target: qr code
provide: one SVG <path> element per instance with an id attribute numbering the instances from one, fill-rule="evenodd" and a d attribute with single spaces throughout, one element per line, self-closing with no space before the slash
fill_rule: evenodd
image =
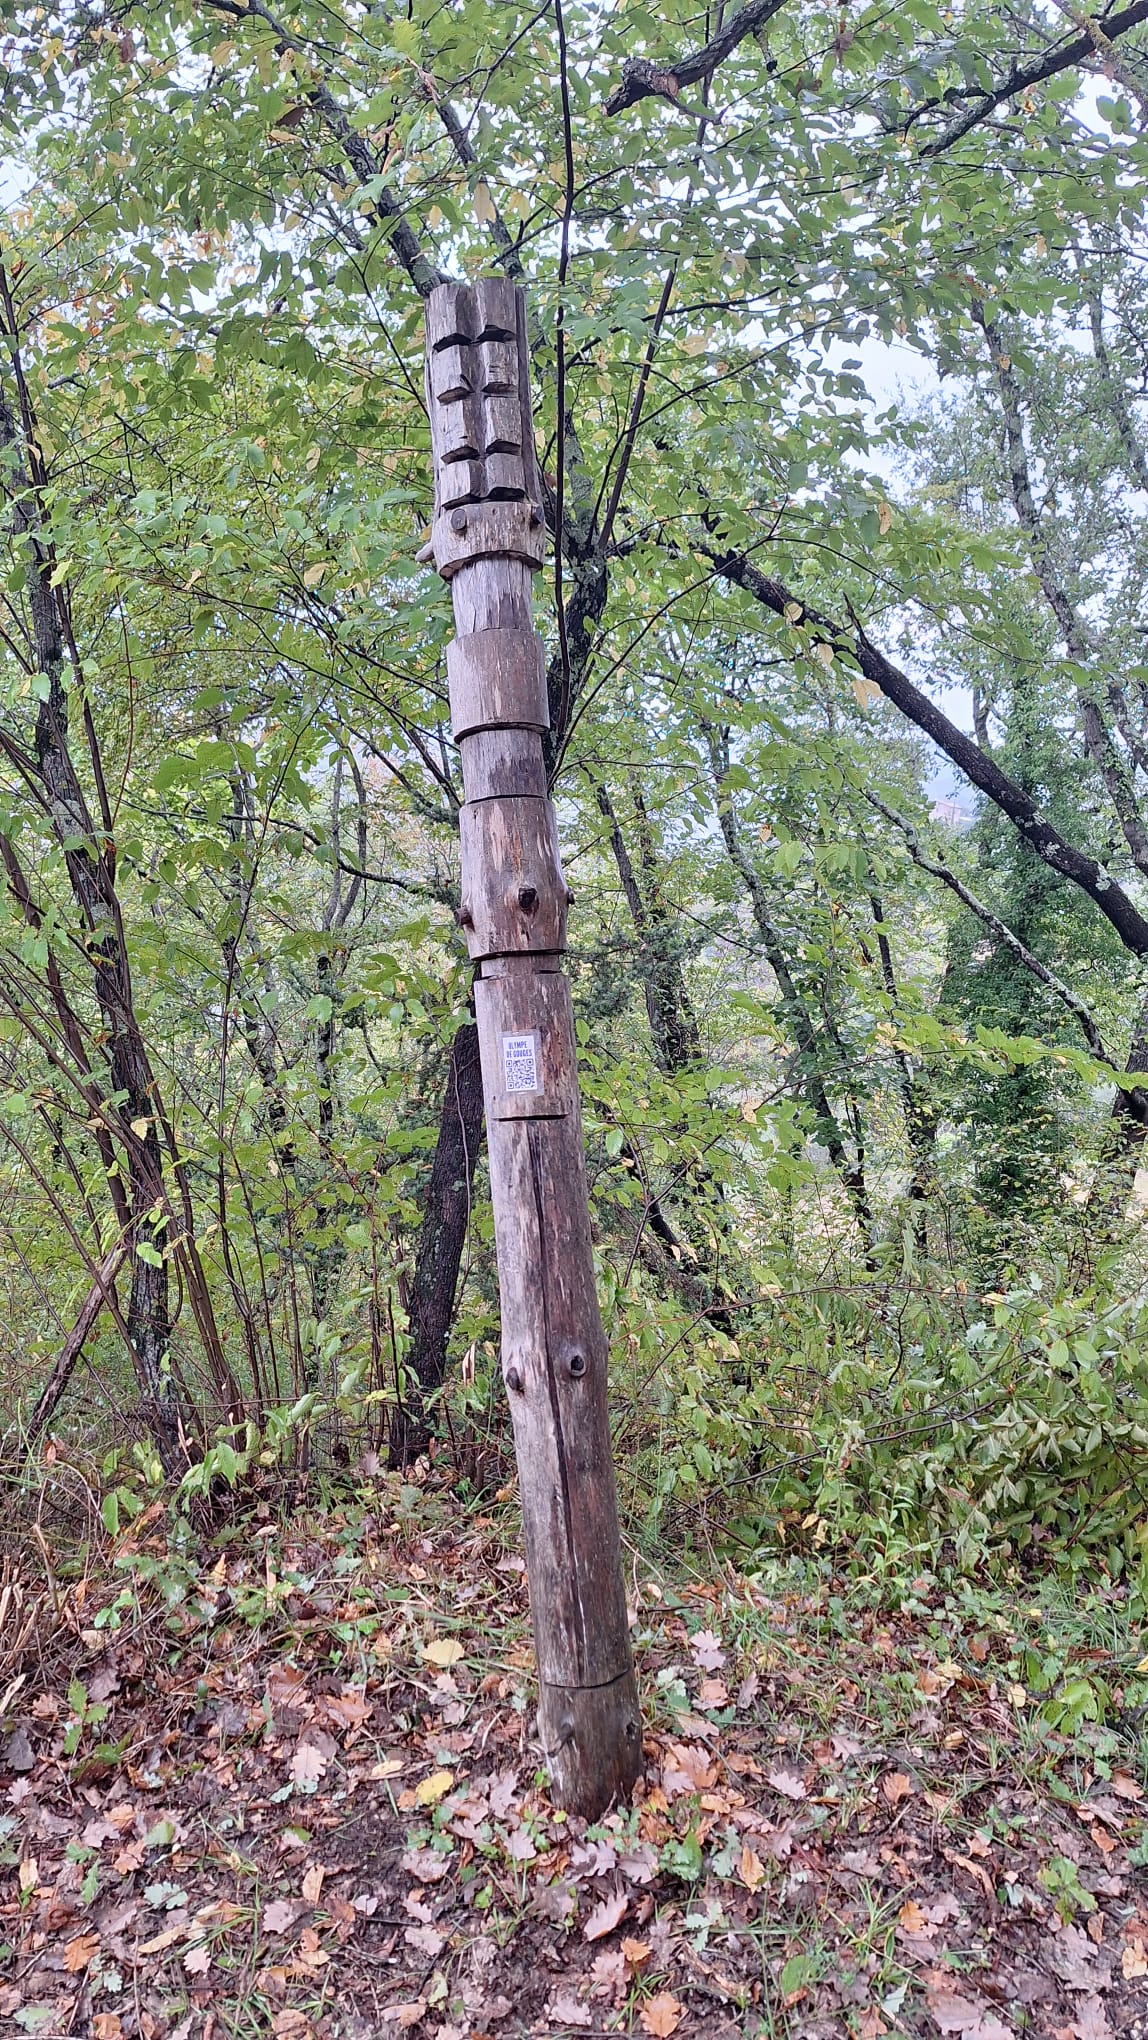
<path id="1" fill-rule="evenodd" d="M 502 1045 L 505 1090 L 509 1093 L 534 1092 L 540 1089 L 537 1068 L 536 1037 L 533 1033 L 523 1034 L 503 1034 Z"/>

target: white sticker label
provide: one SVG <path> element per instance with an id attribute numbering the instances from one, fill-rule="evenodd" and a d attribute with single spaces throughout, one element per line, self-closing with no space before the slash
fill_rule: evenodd
<path id="1" fill-rule="evenodd" d="M 502 1049 L 505 1087 L 506 1093 L 538 1092 L 541 1088 L 538 1078 L 536 1036 L 532 1033 L 522 1034 L 502 1034 Z"/>

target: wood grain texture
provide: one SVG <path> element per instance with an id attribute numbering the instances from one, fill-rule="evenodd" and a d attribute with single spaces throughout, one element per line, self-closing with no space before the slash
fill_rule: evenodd
<path id="1" fill-rule="evenodd" d="M 519 728 L 480 731 L 462 740 L 460 747 L 465 797 L 469 802 L 520 795 L 547 798 L 547 778 L 540 737 L 534 730 Z"/>
<path id="2" fill-rule="evenodd" d="M 477 633 L 495 630 L 533 631 L 533 575 L 531 565 L 516 558 L 482 558 L 461 564 L 451 576 L 451 591 L 456 629 L 460 638 Z"/>
<path id="3" fill-rule="evenodd" d="M 478 730 L 518 726 L 543 732 L 550 726 L 543 647 L 533 629 L 515 630 L 498 629 L 473 632 L 448 644 L 446 657 L 452 726 L 456 742 Z"/>
<path id="4" fill-rule="evenodd" d="M 513 952 L 564 950 L 566 941 L 567 890 L 561 869 L 553 804 L 546 798 L 519 796 L 465 803 L 459 815 L 462 868 L 462 905 L 460 917 L 472 960 Z"/>
<path id="5" fill-rule="evenodd" d="M 514 558 L 537 570 L 542 565 L 545 543 L 545 526 L 540 507 L 524 500 L 459 501 L 451 494 L 456 507 L 448 509 L 446 496 L 432 526 L 432 543 L 436 568 L 445 579 L 451 579 L 463 565 L 482 558 Z M 452 469 L 447 465 L 442 469 L 444 490 Z M 478 485 L 473 478 L 468 479 L 468 489 L 473 491 Z"/>
<path id="6" fill-rule="evenodd" d="M 541 1682 L 538 1721 L 539 1735 L 555 1798 L 564 1806 L 593 1817 L 612 1801 L 626 1801 L 642 1768 L 642 1723 L 633 1671 L 628 1667 L 607 1685 L 583 1688 Z M 589 1796 L 585 1790 L 587 1778 L 595 1780 L 595 1792 Z"/>
<path id="7" fill-rule="evenodd" d="M 557 971 L 481 977 L 475 984 L 475 1002 L 483 1070 L 493 1078 L 485 1093 L 490 1120 L 535 1117 L 572 1117 L 580 1120 L 576 1067 L 570 1050 L 574 1040 L 572 1008 L 568 980 Z M 529 1035 L 534 1037 L 537 1089 L 507 1089 L 504 1041 Z"/>
<path id="8" fill-rule="evenodd" d="M 488 1121 L 488 1142 L 503 1325 L 503 1359 L 522 1485 L 523 1518 L 540 1680 L 578 1688 L 604 1685 L 620 1677 L 629 1665 L 628 1631 L 618 1551 L 616 1505 L 605 1397 L 607 1352 L 594 1283 L 580 1118 L 573 1112 L 565 1118 Z"/>
<path id="9" fill-rule="evenodd" d="M 429 300 L 427 385 L 436 473 L 435 563 L 451 586 L 457 638 L 447 653 L 452 719 L 462 758 L 465 800 L 460 817 L 463 928 L 480 973 L 475 988 L 502 1317 L 502 1360 L 515 1437 L 540 1688 L 539 1731 L 555 1794 L 562 1806 L 594 1818 L 630 1791 L 641 1766 L 641 1727 L 629 1642 L 606 1399 L 607 1346 L 595 1288 L 571 998 L 560 964 L 569 897 L 561 869 L 555 813 L 546 791 L 541 736 L 548 724 L 543 655 L 532 626 L 532 574 L 541 563 L 545 528 L 536 500 L 523 299 L 502 277 L 468 290 L 446 286 Z M 519 459 L 528 478 L 523 500 L 489 500 L 491 491 L 513 495 Z M 482 487 L 488 500 L 462 503 L 459 495 Z"/>

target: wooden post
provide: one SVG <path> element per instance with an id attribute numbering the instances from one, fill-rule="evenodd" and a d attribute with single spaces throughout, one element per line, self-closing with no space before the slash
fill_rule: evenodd
<path id="1" fill-rule="evenodd" d="M 503 1372 L 513 1421 L 540 1689 L 539 1732 L 556 1798 L 564 1807 L 594 1817 L 631 1790 L 641 1764 L 641 1726 L 629 1642 L 606 1404 L 606 1343 L 595 1292 L 571 998 L 561 967 L 568 903 L 541 745 L 549 722 L 543 650 L 532 624 L 532 578 L 542 564 L 545 531 L 533 435 L 523 299 L 505 278 L 435 289 L 427 303 L 427 385 L 435 484 L 435 513 L 430 552 L 451 589 L 457 636 L 446 654 L 452 722 L 463 769 L 461 921 L 473 961 L 501 1303 Z"/>

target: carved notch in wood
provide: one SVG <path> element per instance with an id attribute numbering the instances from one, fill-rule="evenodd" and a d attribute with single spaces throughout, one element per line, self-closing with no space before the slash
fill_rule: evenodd
<path id="1" fill-rule="evenodd" d="M 474 286 L 444 285 L 432 292 L 427 305 L 427 400 L 435 459 L 436 517 L 461 505 L 495 501 L 540 501 L 540 487 L 532 429 L 523 296 L 503 277 L 483 278 Z"/>

